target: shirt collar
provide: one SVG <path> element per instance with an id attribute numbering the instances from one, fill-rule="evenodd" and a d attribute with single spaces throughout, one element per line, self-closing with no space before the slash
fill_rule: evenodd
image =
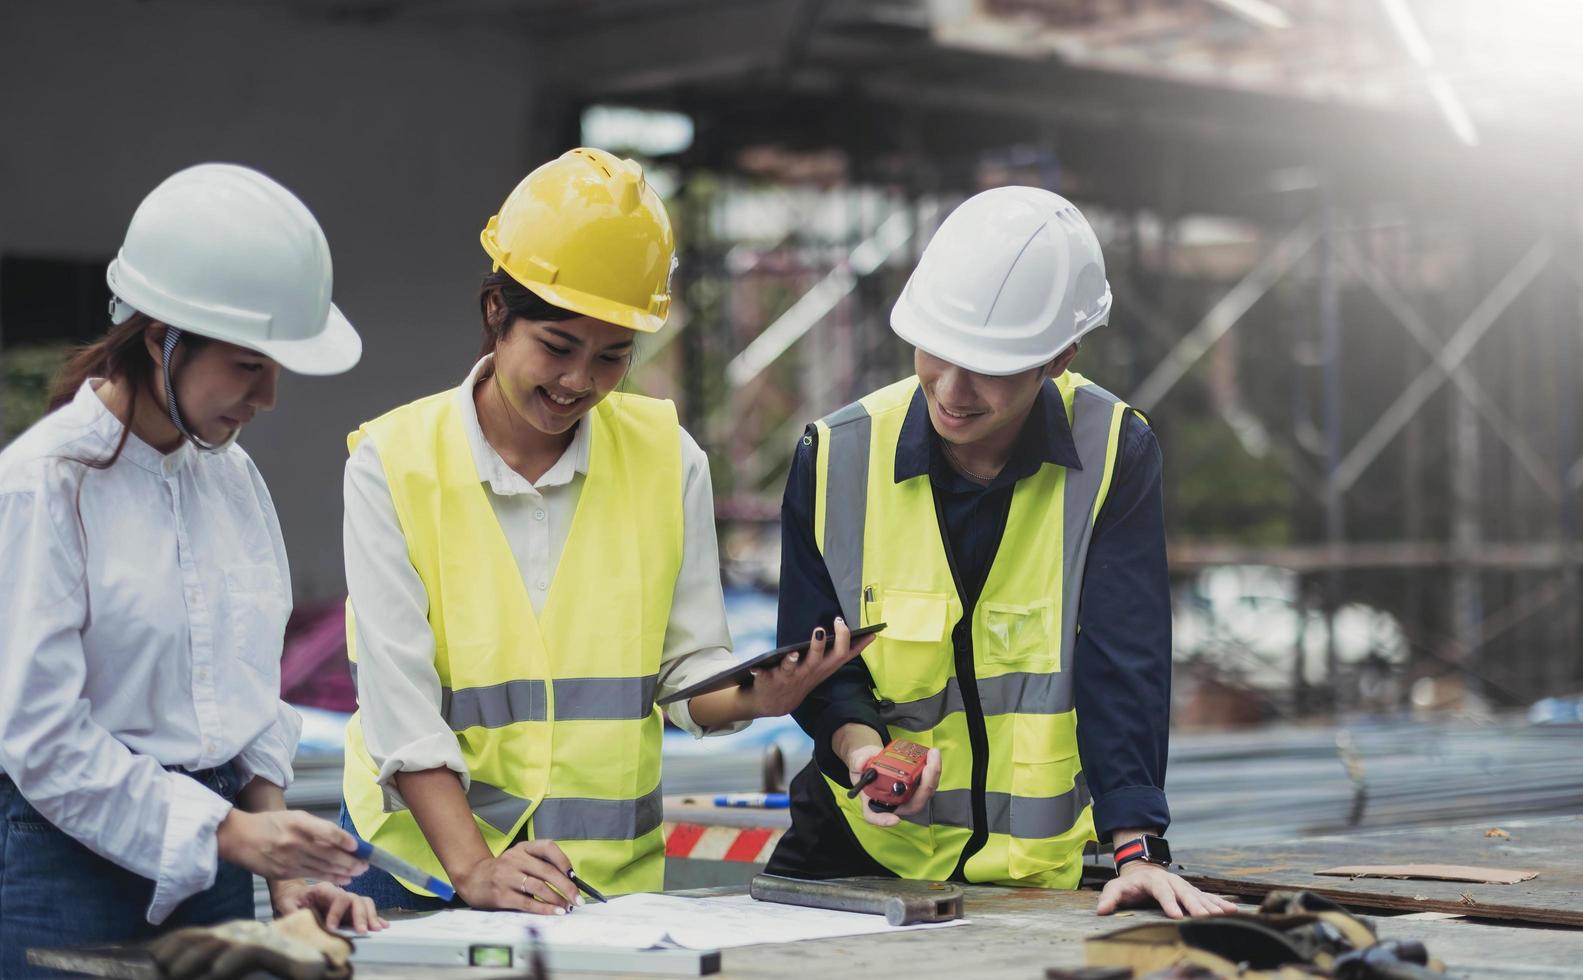
<path id="1" fill-rule="evenodd" d="M 1042 386 L 1014 445 L 1007 464 L 990 484 L 990 488 L 1007 485 L 1034 474 L 1045 462 L 1076 470 L 1082 468 L 1060 391 L 1053 381 Z M 949 465 L 939 447 L 940 440 L 929 419 L 927 401 L 920 383 L 908 408 L 899 437 L 895 459 L 894 479 L 897 483 L 927 474 L 939 485 L 948 486 L 960 478 Z"/>
<path id="2" fill-rule="evenodd" d="M 112 451 L 121 438 L 124 426 L 97 395 L 97 388 L 107 380 L 102 378 L 88 378 L 81 384 L 68 408 L 72 418 L 105 442 L 107 452 Z M 187 466 L 195 450 L 185 438 L 176 449 L 169 453 L 163 453 L 148 444 L 133 433 L 128 433 L 119 458 L 159 475 L 172 474 Z"/>
<path id="3" fill-rule="evenodd" d="M 455 394 L 475 466 L 481 481 L 487 483 L 494 494 L 505 496 L 528 493 L 537 494 L 545 488 L 570 484 L 578 474 L 587 474 L 590 446 L 590 426 L 586 423 L 586 417 L 578 422 L 572 441 L 559 459 L 534 484 L 509 466 L 485 437 L 478 419 L 472 392 L 484 379 L 492 364 L 493 354 L 485 354 L 473 367 Z"/>

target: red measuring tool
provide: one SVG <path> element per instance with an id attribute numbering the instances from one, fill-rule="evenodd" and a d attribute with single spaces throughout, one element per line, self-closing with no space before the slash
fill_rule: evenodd
<path id="1" fill-rule="evenodd" d="M 927 760 L 927 748 L 911 741 L 898 739 L 890 742 L 881 752 L 868 759 L 859 778 L 848 792 L 849 798 L 854 798 L 861 792 L 869 798 L 872 809 L 888 812 L 893 811 L 910 799 L 916 789 Z"/>

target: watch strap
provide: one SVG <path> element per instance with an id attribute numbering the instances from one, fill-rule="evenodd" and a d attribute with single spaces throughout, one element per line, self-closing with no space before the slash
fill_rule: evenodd
<path id="1" fill-rule="evenodd" d="M 1114 864 L 1118 870 L 1125 865 L 1138 860 L 1162 866 L 1169 866 L 1171 862 L 1171 854 L 1165 838 L 1146 834 L 1132 839 L 1117 846 L 1114 851 Z"/>

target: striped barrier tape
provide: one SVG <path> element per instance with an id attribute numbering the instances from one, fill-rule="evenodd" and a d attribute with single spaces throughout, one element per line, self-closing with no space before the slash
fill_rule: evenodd
<path id="1" fill-rule="evenodd" d="M 717 860 L 766 864 L 786 828 L 716 826 L 679 822 L 667 822 L 662 825 L 667 857 L 701 860 Z"/>

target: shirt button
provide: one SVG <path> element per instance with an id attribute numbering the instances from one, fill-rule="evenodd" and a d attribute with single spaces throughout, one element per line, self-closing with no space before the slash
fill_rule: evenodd
<path id="1" fill-rule="evenodd" d="M 541 521 L 545 519 L 545 511 L 541 509 L 535 511 L 533 515 L 536 520 L 541 520 Z"/>
<path id="2" fill-rule="evenodd" d="M 198 679 L 206 683 L 209 679 L 209 671 L 207 667 L 200 667 L 197 672 Z"/>
<path id="3" fill-rule="evenodd" d="M 215 743 L 211 740 L 205 743 L 205 753 L 212 756 L 215 753 L 216 749 Z"/>
<path id="4" fill-rule="evenodd" d="M 541 580 L 536 583 L 536 589 L 540 591 L 545 591 L 547 587 L 547 583 L 543 580 Z"/>

